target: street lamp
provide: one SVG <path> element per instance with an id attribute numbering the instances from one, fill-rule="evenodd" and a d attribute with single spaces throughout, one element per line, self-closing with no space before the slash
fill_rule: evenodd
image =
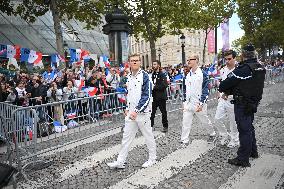
<path id="1" fill-rule="evenodd" d="M 185 37 L 183 33 L 180 38 L 181 42 L 182 46 L 181 44 L 182 50 L 182 64 L 184 67 L 185 63 L 185 50 L 184 52 L 185 44 Z"/>
<path id="2" fill-rule="evenodd" d="M 158 51 L 159 63 L 161 60 L 160 59 L 161 55 L 161 51 L 160 46 L 158 50 L 156 51 Z"/>

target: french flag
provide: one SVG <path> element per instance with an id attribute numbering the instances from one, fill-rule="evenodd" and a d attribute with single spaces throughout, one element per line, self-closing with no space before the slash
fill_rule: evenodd
<path id="1" fill-rule="evenodd" d="M 110 67 L 110 63 L 108 57 L 104 55 L 103 57 L 103 61 L 105 65 L 105 67 L 109 67 L 108 68 Z"/>
<path id="2" fill-rule="evenodd" d="M 71 112 L 66 115 L 68 119 L 74 119 L 76 116 L 76 112 Z"/>
<path id="3" fill-rule="evenodd" d="M 34 51 L 35 50 L 31 50 L 29 55 L 28 62 L 28 63 L 33 64 L 34 64 L 34 66 L 38 65 L 42 63 L 42 53 Z"/>
<path id="4" fill-rule="evenodd" d="M 81 80 L 75 80 L 75 84 L 78 88 L 80 91 L 85 85 L 85 80 L 82 78 L 79 79 Z"/>
<path id="5" fill-rule="evenodd" d="M 212 75 L 213 76 L 217 74 L 217 69 L 215 68 L 215 64 L 213 64 L 209 67 L 208 71 L 208 75 Z"/>
<path id="6" fill-rule="evenodd" d="M 89 51 L 85 50 L 82 49 L 81 58 L 81 60 L 84 60 L 84 62 L 88 62 L 90 59 L 90 55 Z"/>
<path id="7" fill-rule="evenodd" d="M 7 58 L 11 58 L 20 59 L 20 46 L 16 45 L 15 46 L 11 45 L 7 45 Z"/>
<path id="8" fill-rule="evenodd" d="M 173 80 L 176 81 L 182 81 L 183 79 L 183 78 L 182 74 L 177 74 L 179 75 L 174 76 Z"/>
<path id="9" fill-rule="evenodd" d="M 51 61 L 52 63 L 56 63 L 57 65 L 58 68 L 60 62 L 65 62 L 65 58 L 62 56 L 58 54 L 52 54 L 51 57 Z"/>
<path id="10" fill-rule="evenodd" d="M 81 56 L 82 58 L 81 53 L 82 55 L 82 50 L 80 49 L 76 49 L 70 48 L 70 61 L 71 63 L 76 62 L 80 62 L 81 60 Z"/>
<path id="11" fill-rule="evenodd" d="M 90 87 L 85 89 L 84 88 L 84 92 L 88 94 L 88 96 L 92 97 L 95 96 L 98 90 L 96 87 Z"/>
<path id="12" fill-rule="evenodd" d="M 21 48 L 21 61 L 24 62 L 28 62 L 28 63 L 36 65 L 42 63 L 42 53 L 34 51 L 35 50 L 31 50 L 26 48 Z"/>
<path id="13" fill-rule="evenodd" d="M 116 92 L 120 93 L 118 94 L 117 95 L 119 102 L 124 103 L 126 103 L 126 96 L 127 90 L 124 88 L 120 87 L 116 89 Z"/>

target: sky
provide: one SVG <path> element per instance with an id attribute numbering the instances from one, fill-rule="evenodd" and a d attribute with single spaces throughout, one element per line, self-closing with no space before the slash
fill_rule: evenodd
<path id="1" fill-rule="evenodd" d="M 239 24 L 240 20 L 237 14 L 235 12 L 230 19 L 229 22 L 229 36 L 230 48 L 234 40 L 239 38 L 244 35 L 244 31 L 240 28 Z M 222 34 L 221 27 L 219 27 L 217 31 L 217 48 L 220 49 L 222 48 Z"/>

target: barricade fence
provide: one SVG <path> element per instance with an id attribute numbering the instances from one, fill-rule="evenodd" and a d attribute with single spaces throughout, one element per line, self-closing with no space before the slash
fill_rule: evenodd
<path id="1" fill-rule="evenodd" d="M 0 135 L 6 143 L 6 152 L 0 155 L 0 161 L 16 166 L 20 173 L 26 166 L 36 166 L 38 162 L 42 160 L 42 155 L 68 144 L 87 138 L 96 134 L 120 127 L 124 124 L 124 116 L 123 112 L 126 107 L 125 94 L 117 92 L 90 97 L 84 97 L 67 100 L 61 101 L 24 107 L 6 103 L 0 103 Z M 167 89 L 168 101 L 167 111 L 170 112 L 178 111 L 182 108 L 183 94 L 182 81 L 171 83 Z M 272 70 L 267 69 L 266 81 L 267 83 L 283 81 L 283 68 L 281 69 Z M 209 85 L 209 98 L 214 98 L 216 94 L 219 84 L 219 80 L 211 77 Z M 29 99 L 32 101 L 37 99 Z"/>

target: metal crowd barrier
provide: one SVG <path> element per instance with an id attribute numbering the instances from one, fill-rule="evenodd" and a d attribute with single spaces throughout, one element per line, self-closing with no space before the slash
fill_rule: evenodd
<path id="1" fill-rule="evenodd" d="M 266 76 L 265 83 L 268 84 L 275 84 L 275 83 L 284 81 L 284 67 L 266 67 Z"/>
<path id="2" fill-rule="evenodd" d="M 79 98 L 70 100 L 25 107 L 16 106 L 8 103 L 0 103 L 0 135 L 8 145 L 0 148 L 0 162 L 9 162 L 10 165 L 15 165 L 20 173 L 24 173 L 24 169 L 28 167 L 32 168 L 38 166 L 38 163 L 42 161 L 42 155 L 71 143 L 87 138 L 95 134 L 119 127 L 123 125 L 124 119 L 123 111 L 125 108 L 125 103 L 121 101 L 123 93 L 110 93 L 99 96 Z M 168 98 L 167 103 L 167 108 L 168 112 L 178 111 L 182 108 L 183 92 L 182 83 L 169 84 L 167 91 Z M 277 70 L 276 74 L 274 70 L 267 70 L 267 75 L 266 82 L 275 81 L 283 81 L 283 69 Z M 218 89 L 219 81 L 211 77 L 209 87 L 209 96 L 214 96 Z M 77 113 L 72 115 L 73 111 Z"/>

